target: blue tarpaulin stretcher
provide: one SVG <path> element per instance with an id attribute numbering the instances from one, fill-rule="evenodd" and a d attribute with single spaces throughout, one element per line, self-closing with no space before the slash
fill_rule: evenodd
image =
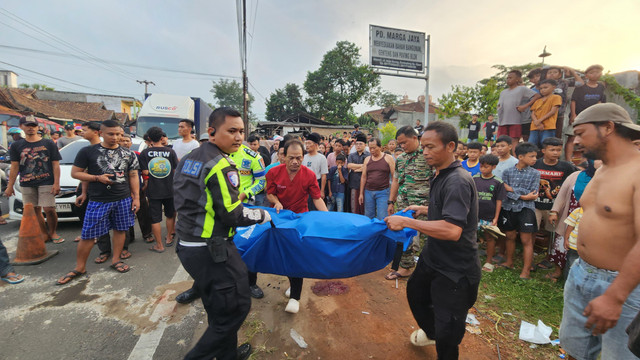
<path id="1" fill-rule="evenodd" d="M 262 208 L 270 213 L 273 224 L 264 224 L 238 228 L 234 241 L 242 257 L 250 271 L 296 277 L 326 279 L 347 278 L 376 271 L 383 268 L 392 261 L 398 243 L 402 243 L 405 250 L 411 243 L 411 238 L 417 234 L 416 230 L 390 231 L 384 221 L 356 214 L 337 212 L 327 212 L 315 211 L 299 214 L 283 209 L 278 215 L 273 208 Z M 404 216 L 411 216 L 411 212 L 396 214 Z"/>

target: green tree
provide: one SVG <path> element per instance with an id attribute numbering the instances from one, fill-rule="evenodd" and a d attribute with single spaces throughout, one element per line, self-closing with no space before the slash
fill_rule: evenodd
<path id="1" fill-rule="evenodd" d="M 379 87 L 371 93 L 367 100 L 368 106 L 378 106 L 384 108 L 396 105 L 400 102 L 401 96 L 390 92 Z"/>
<path id="2" fill-rule="evenodd" d="M 220 79 L 218 82 L 214 81 L 212 89 L 210 91 L 213 95 L 215 107 L 221 107 L 225 106 L 234 108 L 242 113 L 243 107 L 243 91 L 242 86 L 238 81 L 234 80 Z M 252 113 L 251 108 L 254 98 L 250 93 L 248 93 L 249 97 L 248 105 L 249 113 L 249 120 L 254 121 L 256 120 L 256 116 Z"/>
<path id="3" fill-rule="evenodd" d="M 498 88 L 503 89 L 507 87 L 506 82 L 506 77 L 509 71 L 514 70 L 518 70 L 522 72 L 523 76 L 523 80 L 526 85 L 531 85 L 526 76 L 531 69 L 540 68 L 544 65 L 541 63 L 528 63 L 523 65 L 515 65 L 509 67 L 501 64 L 493 65 L 492 68 L 497 70 L 497 73 L 489 78 L 481 79 L 478 83 L 485 84 L 490 80 L 495 80 Z"/>
<path id="4" fill-rule="evenodd" d="M 52 91 L 56 90 L 52 87 L 42 84 L 34 83 L 30 85 L 25 83 L 22 83 L 18 85 L 20 86 L 18 87 L 27 89 L 29 88 L 37 90 L 48 91 Z"/>
<path id="5" fill-rule="evenodd" d="M 275 90 L 269 97 L 266 102 L 266 111 L 265 118 L 269 121 L 281 121 L 287 117 L 302 112 L 307 112 L 302 95 L 300 87 L 296 84 L 292 83 L 287 83 L 284 88 Z"/>
<path id="6" fill-rule="evenodd" d="M 307 103 L 312 113 L 318 116 L 324 116 L 327 121 L 337 124 L 351 124 L 358 120 L 353 109 L 354 105 L 366 99 L 380 83 L 380 76 L 374 73 L 370 66 L 361 63 L 359 49 L 354 43 L 346 41 L 338 41 L 336 46 L 324 55 L 318 70 L 308 73 L 304 85 L 304 89 L 308 95 Z"/>
<path id="7" fill-rule="evenodd" d="M 391 139 L 395 139 L 395 138 L 397 131 L 396 127 L 390 122 L 389 122 L 383 126 L 380 130 L 382 137 L 381 141 L 383 146 L 386 146 Z"/>

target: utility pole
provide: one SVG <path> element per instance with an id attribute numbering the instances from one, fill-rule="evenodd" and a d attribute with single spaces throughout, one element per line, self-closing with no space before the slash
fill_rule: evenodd
<path id="1" fill-rule="evenodd" d="M 146 99 L 148 92 L 148 85 L 152 85 L 156 86 L 156 84 L 154 82 L 145 80 L 135 80 L 140 84 L 144 84 L 145 88 L 144 97 L 144 99 Z"/>
<path id="2" fill-rule="evenodd" d="M 245 130 L 245 139 L 247 139 L 250 133 L 249 129 L 248 108 L 248 88 L 247 65 L 247 54 L 246 21 L 246 0 L 242 0 L 242 52 L 242 73 L 243 79 L 243 119 Z"/>

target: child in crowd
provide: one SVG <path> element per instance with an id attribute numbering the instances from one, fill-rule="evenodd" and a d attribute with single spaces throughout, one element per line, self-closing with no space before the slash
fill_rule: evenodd
<path id="1" fill-rule="evenodd" d="M 478 115 L 473 113 L 472 118 L 472 119 L 468 126 L 468 136 L 467 143 L 476 142 L 478 141 L 478 138 L 481 127 L 481 125 L 478 121 Z"/>
<path id="2" fill-rule="evenodd" d="M 485 156 L 484 155 L 490 154 L 490 153 L 489 149 L 487 145 L 483 143 L 482 145 L 481 156 Z"/>
<path id="3" fill-rule="evenodd" d="M 559 108 L 562 104 L 562 98 L 558 95 L 552 93 L 558 84 L 555 80 L 547 79 L 540 82 L 540 92 L 541 98 L 535 101 L 531 108 L 531 119 L 532 119 L 530 131 L 529 142 L 539 147 L 544 139 L 555 136 L 556 130 L 556 125 Z"/>
<path id="4" fill-rule="evenodd" d="M 530 141 L 529 139 L 532 119 L 531 118 L 531 109 L 527 109 L 522 113 L 523 117 L 522 130 L 522 137 L 523 141 Z M 535 68 L 530 71 L 527 75 L 527 77 L 532 84 L 529 88 L 539 94 L 539 85 L 540 79 L 542 72 L 542 68 Z"/>
<path id="5" fill-rule="evenodd" d="M 483 127 L 485 130 L 485 137 L 484 142 L 487 146 L 491 146 L 493 141 L 495 140 L 495 136 L 497 132 L 498 125 L 494 120 L 494 115 L 490 114 L 487 116 L 487 120 L 484 124 Z"/>
<path id="6" fill-rule="evenodd" d="M 500 229 L 506 234 L 506 261 L 500 265 L 506 268 L 513 269 L 513 258 L 515 251 L 515 243 L 517 232 L 520 232 L 520 238 L 522 242 L 524 263 L 520 276 L 521 279 L 529 279 L 533 260 L 533 234 L 537 231 L 534 200 L 538 197 L 538 190 L 540 183 L 540 173 L 532 167 L 536 163 L 538 148 L 533 144 L 525 142 L 517 145 L 515 152 L 518 159 L 516 166 L 505 170 L 502 177 L 507 191 L 506 199 L 502 206 L 499 224 Z"/>
<path id="7" fill-rule="evenodd" d="M 602 75 L 603 69 L 602 65 L 591 65 L 586 69 L 585 74 L 587 82 L 584 86 L 576 87 L 572 95 L 570 107 L 570 115 L 569 124 L 572 124 L 578 114 L 590 106 L 600 103 L 606 103 L 605 88 L 603 84 L 598 81 Z M 573 148 L 574 136 L 569 134 L 565 147 L 565 158 L 570 161 L 571 161 L 573 153 Z"/>
<path id="8" fill-rule="evenodd" d="M 329 169 L 328 177 L 330 182 L 329 191 L 329 197 L 332 199 L 328 210 L 331 211 L 344 212 L 344 204 L 346 185 L 345 187 L 348 177 L 348 170 L 345 165 L 346 157 L 342 154 L 336 155 L 336 165 Z"/>
<path id="9" fill-rule="evenodd" d="M 481 270 L 489 272 L 493 271 L 494 267 L 491 263 L 491 260 L 495 254 L 495 240 L 492 234 L 482 228 L 485 226 L 497 226 L 501 210 L 502 203 L 506 196 L 506 191 L 502 180 L 494 176 L 493 172 L 500 161 L 497 156 L 488 154 L 479 158 L 480 169 L 480 173 L 473 177 L 478 192 L 479 208 L 478 216 L 479 220 L 478 226 L 478 230 L 483 230 L 483 235 L 486 245 L 487 259 Z"/>
<path id="10" fill-rule="evenodd" d="M 539 159 L 533 167 L 540 172 L 540 185 L 537 199 L 535 201 L 535 209 L 537 225 L 541 228 L 556 235 L 550 239 L 550 245 L 552 248 L 549 259 L 543 261 L 536 266 L 545 269 L 549 269 L 553 266 L 552 263 L 556 263 L 557 267 L 554 273 L 548 274 L 548 278 L 553 279 L 559 278 L 562 274 L 560 265 L 564 265 L 555 259 L 559 256 L 564 258 L 565 254 L 559 247 L 554 247 L 553 244 L 557 241 L 561 242 L 562 233 L 555 233 L 555 226 L 557 224 L 551 224 L 547 219 L 562 185 L 571 174 L 578 170 L 573 164 L 566 161 L 560 160 L 563 144 L 561 139 L 553 137 L 545 139 L 542 143 L 542 151 L 543 157 Z"/>
<path id="11" fill-rule="evenodd" d="M 394 157 L 397 161 L 398 158 L 404 151 L 401 147 L 396 147 L 398 148 L 395 148 L 394 153 Z"/>
<path id="12" fill-rule="evenodd" d="M 492 149 L 491 153 L 499 157 L 499 162 L 495 170 L 494 168 L 493 174 L 499 178 L 502 178 L 504 170 L 514 167 L 518 163 L 518 159 L 511 155 L 512 145 L 512 138 L 506 135 L 503 135 L 498 137 Z"/>
<path id="13" fill-rule="evenodd" d="M 569 215 L 565 220 L 565 224 L 567 224 L 564 239 L 564 246 L 567 251 L 567 260 L 564 271 L 564 277 L 566 280 L 569 270 L 575 261 L 579 256 L 577 250 L 577 242 L 579 222 L 580 222 L 583 212 L 582 206 L 572 211 Z"/>
<path id="14" fill-rule="evenodd" d="M 461 141 L 458 141 L 456 152 L 456 154 L 457 160 L 461 161 L 461 162 L 465 160 L 467 155 L 467 147 L 465 143 Z"/>
<path id="15" fill-rule="evenodd" d="M 473 142 L 468 145 L 467 156 L 466 160 L 462 161 L 462 167 L 466 170 L 471 173 L 472 177 L 480 172 L 480 165 L 479 158 L 482 151 L 482 145 L 478 142 Z"/>
<path id="16" fill-rule="evenodd" d="M 522 85 L 522 73 L 518 70 L 512 70 L 507 74 L 506 83 L 508 88 L 500 92 L 497 108 L 498 110 L 498 136 L 507 135 L 511 137 L 513 141 L 513 146 L 515 146 L 521 137 L 523 119 L 529 119 L 528 110 L 533 103 L 541 96 L 536 92 Z"/>
<path id="17" fill-rule="evenodd" d="M 583 85 L 582 79 L 575 70 L 569 67 L 563 67 L 553 66 L 547 69 L 546 78 L 557 81 L 557 86 L 553 93 L 560 95 L 562 99 L 562 103 L 558 111 L 556 126 L 555 137 L 562 138 L 563 127 L 564 123 L 564 114 L 568 100 L 568 87 L 578 87 Z M 570 79 L 563 79 L 563 70 L 565 75 Z"/>

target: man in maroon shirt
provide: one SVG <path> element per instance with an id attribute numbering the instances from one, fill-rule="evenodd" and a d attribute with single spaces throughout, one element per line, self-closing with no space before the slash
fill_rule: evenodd
<path id="1" fill-rule="evenodd" d="M 309 212 L 307 200 L 310 195 L 316 208 L 321 211 L 328 211 L 326 206 L 322 198 L 315 173 L 308 168 L 302 165 L 303 157 L 303 143 L 296 139 L 287 142 L 284 146 L 285 159 L 284 164 L 272 168 L 266 175 L 267 183 L 267 198 L 274 206 L 278 213 L 283 208 L 297 213 Z M 299 312 L 299 302 L 301 294 L 303 282 L 303 278 L 295 278 L 289 277 L 290 287 L 286 292 L 290 299 L 285 309 L 286 312 L 295 313 Z"/>

